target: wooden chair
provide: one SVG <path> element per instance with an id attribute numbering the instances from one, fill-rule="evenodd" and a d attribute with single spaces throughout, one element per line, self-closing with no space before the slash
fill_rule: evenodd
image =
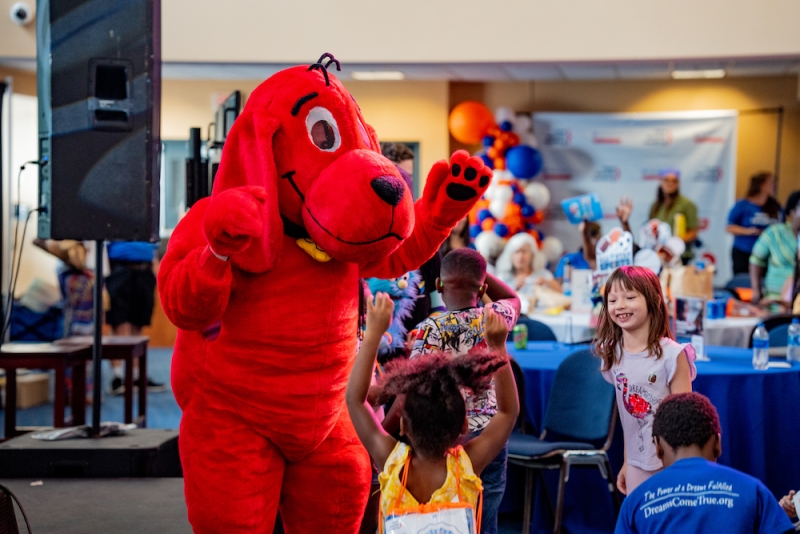
<path id="1" fill-rule="evenodd" d="M 134 422 L 140 427 L 146 427 L 147 383 L 147 348 L 149 340 L 148 336 L 102 336 L 102 360 L 125 360 L 125 370 L 124 383 L 125 387 L 124 400 L 124 423 Z M 93 336 L 73 336 L 56 341 L 55 344 L 61 346 L 84 346 L 88 344 L 90 348 L 94 344 Z M 133 372 L 134 360 L 138 360 L 138 366 L 140 381 L 138 395 L 138 412 L 136 420 L 133 419 L 133 393 L 134 389 Z M 92 359 L 91 349 L 88 353 L 88 360 Z"/>
<path id="2" fill-rule="evenodd" d="M 87 359 L 91 359 L 91 346 L 86 344 L 60 345 L 48 343 L 8 343 L 0 346 L 0 368 L 5 369 L 6 375 L 5 438 L 10 439 L 22 433 L 16 426 L 16 399 L 17 395 L 16 372 L 18 368 L 41 369 L 55 369 L 54 427 L 64 427 L 66 422 L 65 417 L 66 372 L 67 367 L 72 367 L 73 390 L 72 395 L 72 425 L 85 425 L 86 399 L 86 377 L 85 364 Z"/>

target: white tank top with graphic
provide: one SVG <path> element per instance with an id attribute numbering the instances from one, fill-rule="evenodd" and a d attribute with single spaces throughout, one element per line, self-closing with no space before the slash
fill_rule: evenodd
<path id="1" fill-rule="evenodd" d="M 648 352 L 630 353 L 622 349 L 622 358 L 608 370 L 602 371 L 603 378 L 616 387 L 616 396 L 627 452 L 627 463 L 647 471 L 657 470 L 663 466 L 657 455 L 652 439 L 652 425 L 653 417 L 661 401 L 670 394 L 670 383 L 675 374 L 678 355 L 685 350 L 691 373 L 691 379 L 695 380 L 696 372 L 694 361 L 696 357 L 694 349 L 690 344 L 682 345 L 669 338 L 662 338 L 661 343 L 663 351 L 662 357 L 658 359 Z"/>

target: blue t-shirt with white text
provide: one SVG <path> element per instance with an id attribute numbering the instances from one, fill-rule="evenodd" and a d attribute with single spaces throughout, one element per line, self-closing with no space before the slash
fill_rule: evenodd
<path id="1" fill-rule="evenodd" d="M 735 470 L 698 457 L 680 460 L 642 483 L 624 500 L 614 534 L 680 532 L 698 532 L 781 534 L 794 531 L 793 525 L 774 497 L 759 480 Z"/>
<path id="2" fill-rule="evenodd" d="M 768 225 L 779 223 L 783 221 L 783 213 L 780 209 L 776 219 L 764 212 L 762 207 L 747 200 L 743 199 L 736 202 L 729 212 L 728 219 L 728 224 L 740 226 L 746 228 L 758 228 L 763 231 Z M 733 248 L 750 253 L 759 235 L 746 236 L 736 235 L 734 237 Z"/>

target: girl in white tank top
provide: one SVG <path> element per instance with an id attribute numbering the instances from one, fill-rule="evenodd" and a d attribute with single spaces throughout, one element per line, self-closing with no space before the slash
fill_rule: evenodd
<path id="1" fill-rule="evenodd" d="M 691 383 L 696 374 L 694 348 L 690 345 L 680 345 L 672 339 L 666 306 L 658 277 L 649 269 L 638 267 L 621 267 L 612 273 L 605 285 L 603 304 L 593 350 L 603 361 L 601 368 L 604 378 L 616 388 L 616 396 L 624 435 L 625 461 L 616 483 L 622 493 L 628 494 L 646 479 L 662 469 L 662 463 L 657 456 L 651 433 L 653 417 L 661 401 L 670 394 L 692 391 Z"/>

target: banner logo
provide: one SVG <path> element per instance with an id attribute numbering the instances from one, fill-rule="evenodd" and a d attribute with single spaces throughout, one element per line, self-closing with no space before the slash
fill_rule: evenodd
<path id="1" fill-rule="evenodd" d="M 643 144 L 650 146 L 667 146 L 671 145 L 673 138 L 671 129 L 666 128 L 657 128 L 648 133 Z"/>
<path id="2" fill-rule="evenodd" d="M 545 140 L 545 144 L 549 146 L 570 146 L 572 142 L 572 131 L 568 129 L 555 129 L 546 134 Z"/>
<path id="3" fill-rule="evenodd" d="M 617 145 L 622 143 L 621 136 L 613 132 L 593 131 L 593 144 L 600 144 Z"/>
<path id="4" fill-rule="evenodd" d="M 615 182 L 620 180 L 621 176 L 621 171 L 619 167 L 611 165 L 604 165 L 599 167 L 595 172 L 593 180 L 596 181 L 608 181 Z"/>
<path id="5" fill-rule="evenodd" d="M 697 136 L 693 139 L 696 144 L 707 143 L 717 143 L 721 144 L 726 142 L 726 138 L 718 136 Z"/>
<path id="6" fill-rule="evenodd" d="M 692 181 L 698 183 L 718 183 L 724 178 L 724 169 L 720 166 L 710 166 L 698 170 L 692 177 Z"/>
<path id="7" fill-rule="evenodd" d="M 642 168 L 642 174 L 641 178 L 645 181 L 656 181 L 661 179 L 660 170 L 656 168 Z"/>

